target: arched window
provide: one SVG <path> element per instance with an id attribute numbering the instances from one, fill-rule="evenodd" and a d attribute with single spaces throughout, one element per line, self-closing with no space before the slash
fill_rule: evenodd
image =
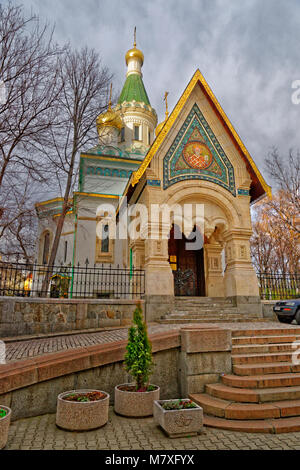
<path id="1" fill-rule="evenodd" d="M 42 261 L 43 265 L 45 265 L 47 264 L 49 259 L 50 245 L 50 233 L 48 232 L 46 232 L 44 236 L 43 248 L 43 252 Z"/>
<path id="2" fill-rule="evenodd" d="M 101 248 L 101 252 L 104 253 L 109 253 L 109 225 L 103 225 L 102 228 L 102 233 Z"/>
<path id="3" fill-rule="evenodd" d="M 68 252 L 68 243 L 69 242 L 65 241 L 64 254 L 64 261 L 66 264 Z"/>

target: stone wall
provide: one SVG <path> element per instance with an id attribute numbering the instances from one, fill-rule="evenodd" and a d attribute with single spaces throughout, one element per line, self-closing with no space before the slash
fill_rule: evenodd
<path id="1" fill-rule="evenodd" d="M 77 389 L 99 389 L 109 393 L 113 404 L 115 385 L 131 382 L 123 364 L 127 341 L 93 346 L 45 355 L 22 361 L 0 365 L 0 404 L 12 407 L 13 420 L 56 412 L 57 396 L 62 392 Z M 206 384 L 219 382 L 221 374 L 231 372 L 231 330 L 223 330 L 217 327 L 209 328 L 203 328 L 185 329 L 151 336 L 155 367 L 151 383 L 159 386 L 161 390 L 161 399 L 172 399 L 187 398 L 190 393 L 202 393 Z"/>
<path id="2" fill-rule="evenodd" d="M 186 327 L 181 330 L 181 347 L 179 368 L 181 389 L 182 396 L 187 397 L 193 393 L 201 393 L 205 392 L 205 385 L 218 382 L 221 374 L 230 374 L 232 371 L 232 365 L 231 352 L 232 348 L 231 331 L 212 326 L 212 327 L 197 328 Z"/>
<path id="3" fill-rule="evenodd" d="M 16 336 L 42 334 L 100 328 L 118 326 L 125 326 L 131 323 L 133 313 L 136 304 L 136 300 L 112 300 L 108 299 L 94 300 L 42 299 L 7 297 L 0 298 L 0 338 Z"/>

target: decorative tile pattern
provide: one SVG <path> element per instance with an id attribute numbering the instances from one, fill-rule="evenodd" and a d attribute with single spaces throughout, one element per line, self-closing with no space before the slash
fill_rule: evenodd
<path id="1" fill-rule="evenodd" d="M 120 169 L 110 168 L 104 168 L 91 166 L 86 168 L 86 174 L 89 175 L 103 176 L 112 177 L 123 178 L 128 179 L 134 171 L 127 171 L 123 169 L 119 170 Z"/>
<path id="2" fill-rule="evenodd" d="M 245 196 L 250 196 L 250 191 L 248 190 L 242 189 L 238 189 L 237 192 L 238 195 Z"/>
<path id="3" fill-rule="evenodd" d="M 230 191 L 232 195 L 236 196 L 235 179 L 234 170 L 232 165 L 196 103 L 195 103 L 184 124 L 177 135 L 164 160 L 164 190 L 181 180 L 199 179 L 213 182 L 221 186 Z"/>
<path id="4" fill-rule="evenodd" d="M 147 180 L 147 185 L 150 186 L 157 187 L 161 187 L 161 181 L 159 180 Z"/>

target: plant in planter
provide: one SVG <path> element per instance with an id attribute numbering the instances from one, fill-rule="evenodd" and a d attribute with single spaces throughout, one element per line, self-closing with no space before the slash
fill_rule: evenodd
<path id="1" fill-rule="evenodd" d="M 108 421 L 109 401 L 110 397 L 108 393 L 97 390 L 75 390 L 60 394 L 57 401 L 56 424 L 59 428 L 71 431 L 85 431 L 99 428 L 105 425 Z"/>
<path id="2" fill-rule="evenodd" d="M 5 406 L 0 405 L 0 450 L 4 448 L 5 447 L 7 443 L 10 424 L 11 416 L 11 409 Z"/>
<path id="3" fill-rule="evenodd" d="M 167 435 L 171 438 L 195 436 L 203 431 L 203 409 L 195 403 L 188 399 L 182 399 L 180 400 L 170 400 L 154 401 L 154 421 L 163 428 Z"/>
<path id="4" fill-rule="evenodd" d="M 153 401 L 159 399 L 160 389 L 157 385 L 151 385 L 149 381 L 153 370 L 152 347 L 151 342 L 149 341 L 146 324 L 143 320 L 142 309 L 139 303 L 133 315 L 133 321 L 134 325 L 129 329 L 129 335 L 125 358 L 125 369 L 135 380 L 135 384 L 126 384 L 115 386 L 115 412 L 123 416 L 132 417 L 144 417 L 153 415 Z"/>

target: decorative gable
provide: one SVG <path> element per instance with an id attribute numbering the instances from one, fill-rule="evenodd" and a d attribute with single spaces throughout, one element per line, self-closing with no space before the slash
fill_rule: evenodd
<path id="1" fill-rule="evenodd" d="M 210 127 L 205 119 L 198 106 L 195 103 L 187 118 L 164 159 L 164 189 L 183 180 L 196 179 L 210 181 L 223 187 L 236 196 L 235 180 L 233 167 Z"/>

